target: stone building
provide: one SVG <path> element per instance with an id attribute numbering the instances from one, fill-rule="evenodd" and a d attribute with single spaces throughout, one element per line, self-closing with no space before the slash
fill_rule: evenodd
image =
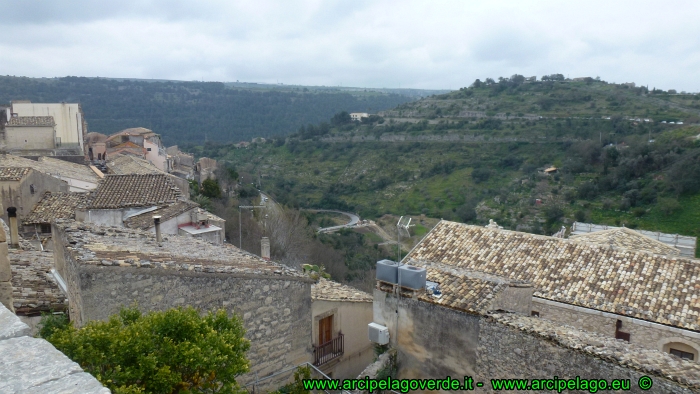
<path id="1" fill-rule="evenodd" d="M 2 128 L 2 141 L 4 145 L 4 149 L 8 151 L 24 151 L 51 150 L 57 147 L 56 140 L 55 123 L 52 116 L 16 116 L 10 118 L 6 125 Z"/>
<path id="2" fill-rule="evenodd" d="M 75 219 L 75 213 L 78 207 L 86 202 L 87 193 L 61 192 L 46 192 L 41 200 L 37 203 L 29 214 L 22 221 L 22 226 L 20 230 L 24 238 L 36 245 L 40 249 L 50 249 L 51 245 L 51 221 L 59 219 Z"/>
<path id="3" fill-rule="evenodd" d="M 311 288 L 312 306 L 312 317 L 313 363 L 328 376 L 335 379 L 348 379 L 355 378 L 367 365 L 371 363 L 374 356 L 373 344 L 367 338 L 367 325 L 372 322 L 373 311 L 372 306 L 373 299 L 372 295 L 342 284 L 322 278 Z"/>
<path id="4" fill-rule="evenodd" d="M 442 221 L 404 258 L 406 263 L 427 268 L 430 281 L 432 267 L 448 270 L 461 270 L 505 278 L 510 281 L 524 281 L 532 284 L 534 291 L 530 313 L 541 318 L 619 339 L 647 348 L 671 353 L 697 362 L 700 349 L 700 306 L 696 286 L 700 286 L 700 265 L 697 260 L 682 257 L 669 246 L 632 231 L 624 231 L 602 238 L 581 236 L 570 239 L 564 239 Z"/>
<path id="5" fill-rule="evenodd" d="M 134 156 L 117 154 L 118 155 L 112 155 L 105 163 L 109 174 L 123 175 L 140 174 L 167 174 L 166 172 L 162 171 L 148 161 Z M 188 180 L 174 175 L 168 174 L 169 179 L 180 189 L 181 195 L 185 198 L 190 198 L 189 190 L 190 186 Z"/>
<path id="6" fill-rule="evenodd" d="M 17 208 L 17 215 L 20 220 L 27 216 L 38 201 L 43 197 L 45 192 L 67 192 L 69 187 L 66 182 L 28 167 L 0 167 L 0 192 L 2 206 L 6 207 L 13 207 Z M 6 212 L 1 212 L 6 223 L 8 220 Z"/>
<path id="7" fill-rule="evenodd" d="M 76 219 L 81 221 L 104 225 L 123 226 L 124 221 L 132 216 L 176 203 L 181 198 L 181 191 L 170 179 L 166 174 L 131 174 L 129 175 L 106 175 L 99 185 L 86 199 L 85 204 L 76 210 Z"/>
<path id="8" fill-rule="evenodd" d="M 135 155 L 146 160 L 162 171 L 169 172 L 171 164 L 168 160 L 168 156 L 166 151 L 162 144 L 160 136 L 151 130 L 142 127 L 126 129 L 111 135 L 105 140 L 106 144 L 107 156 L 109 157 L 117 153 L 126 153 Z"/>
<path id="9" fill-rule="evenodd" d="M 265 260 L 229 245 L 212 245 L 206 242 L 178 236 L 166 236 L 159 242 L 151 232 L 125 228 L 105 227 L 70 221 L 56 221 L 53 225 L 54 252 L 56 268 L 67 287 L 71 320 L 80 327 L 90 320 L 105 320 L 124 306 L 136 303 L 144 311 L 168 309 L 174 307 L 190 305 L 203 311 L 223 308 L 230 314 L 239 314 L 243 319 L 247 337 L 251 342 L 251 347 L 247 355 L 251 369 L 240 381 L 244 384 L 309 361 L 311 354 L 311 279 L 286 266 Z M 265 380 L 270 388 L 276 389 L 288 376 Z"/>
<path id="10" fill-rule="evenodd" d="M 61 180 L 67 183 L 71 192 L 87 192 L 96 188 L 99 181 L 104 174 L 96 168 L 85 165 L 62 160 L 52 157 L 41 156 L 35 160 L 3 153 L 0 157 L 0 167 L 26 167 Z"/>
<path id="11" fill-rule="evenodd" d="M 55 123 L 55 134 L 57 143 L 63 148 L 73 148 L 82 155 L 87 153 L 84 146 L 84 142 L 87 132 L 87 124 L 80 104 L 74 103 L 33 103 L 27 100 L 12 100 L 10 109 L 11 117 L 52 117 Z"/>

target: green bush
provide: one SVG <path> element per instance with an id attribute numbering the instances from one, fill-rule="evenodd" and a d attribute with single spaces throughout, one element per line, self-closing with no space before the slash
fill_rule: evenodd
<path id="1" fill-rule="evenodd" d="M 203 316 L 192 307 L 172 309 L 143 315 L 137 308 L 133 307 L 123 309 L 107 321 L 92 321 L 79 330 L 70 325 L 53 325 L 46 317 L 41 327 L 55 327 L 45 331 L 47 340 L 115 393 L 174 393 L 179 392 L 202 393 L 236 393 L 241 392 L 235 378 L 248 370 L 248 362 L 244 355 L 249 347 L 241 319 L 236 316 L 229 318 L 225 310 L 210 312 Z"/>

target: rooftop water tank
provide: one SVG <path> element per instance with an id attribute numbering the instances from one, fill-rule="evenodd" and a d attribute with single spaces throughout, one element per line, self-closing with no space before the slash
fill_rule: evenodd
<path id="1" fill-rule="evenodd" d="M 394 284 L 398 284 L 398 263 L 390 260 L 385 260 L 377 261 L 376 279 L 385 282 Z"/>
<path id="2" fill-rule="evenodd" d="M 403 265 L 398 268 L 399 280 L 399 285 L 406 288 L 417 290 L 425 288 L 426 284 L 426 272 L 425 268 L 408 265 Z"/>

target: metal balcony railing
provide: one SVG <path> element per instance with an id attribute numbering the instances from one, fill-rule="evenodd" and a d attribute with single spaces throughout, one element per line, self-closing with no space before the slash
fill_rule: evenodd
<path id="1" fill-rule="evenodd" d="M 340 332 L 337 337 L 332 339 L 327 342 L 314 347 L 313 351 L 314 355 L 314 361 L 313 365 L 320 366 L 333 360 L 343 355 L 344 351 L 344 335 Z"/>

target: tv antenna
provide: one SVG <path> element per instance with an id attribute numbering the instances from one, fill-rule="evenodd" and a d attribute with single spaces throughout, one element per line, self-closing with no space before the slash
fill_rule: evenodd
<path id="1" fill-rule="evenodd" d="M 406 237 L 410 237 L 409 227 L 413 227 L 410 225 L 412 218 L 407 216 L 401 216 L 397 224 L 397 250 L 398 258 L 397 262 L 401 263 L 401 237 L 403 233 Z"/>

